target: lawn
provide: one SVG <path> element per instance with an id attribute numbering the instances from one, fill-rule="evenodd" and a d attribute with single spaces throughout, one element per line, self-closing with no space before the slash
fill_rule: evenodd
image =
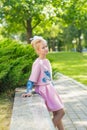
<path id="1" fill-rule="evenodd" d="M 5 94 L 1 94 L 0 97 L 0 130 L 9 130 L 10 122 L 12 110 L 12 106 L 13 102 L 11 97 L 10 97 L 8 93 L 3 93 Z"/>
<path id="2" fill-rule="evenodd" d="M 52 61 L 52 67 L 57 69 L 55 70 L 63 74 L 75 79 L 80 82 L 86 85 L 87 85 L 87 67 L 86 69 L 87 65 L 87 53 L 83 53 L 69 52 L 61 52 L 57 53 L 52 53 L 48 54 L 48 58 Z"/>
<path id="3" fill-rule="evenodd" d="M 79 54 L 81 53 L 69 52 L 60 52 L 56 53 L 50 53 L 49 52 L 48 57 L 50 60 L 54 71 L 56 68 L 56 72 L 57 71 L 63 74 L 73 78 L 82 83 L 87 85 L 87 67 L 86 69 L 87 65 L 87 53 Z M 11 97 L 11 95 L 14 95 L 10 93 L 12 92 L 7 92 L 9 93 L 0 95 L 0 130 L 9 130 L 10 119 L 11 117 L 12 109 L 13 101 Z"/>

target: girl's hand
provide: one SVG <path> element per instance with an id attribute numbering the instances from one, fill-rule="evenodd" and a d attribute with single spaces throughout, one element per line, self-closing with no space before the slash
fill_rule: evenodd
<path id="1" fill-rule="evenodd" d="M 31 97 L 32 95 L 32 93 L 26 93 L 22 94 L 22 97 Z"/>

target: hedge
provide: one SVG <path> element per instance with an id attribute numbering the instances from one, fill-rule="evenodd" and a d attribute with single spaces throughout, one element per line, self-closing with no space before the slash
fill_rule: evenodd
<path id="1" fill-rule="evenodd" d="M 3 92 L 10 89 L 15 89 L 16 87 L 20 87 L 25 86 L 31 71 L 32 64 L 35 58 L 37 57 L 32 47 L 30 46 L 32 45 L 19 43 L 16 41 L 14 41 L 9 39 L 5 39 L 1 41 L 0 42 L 0 92 Z"/>

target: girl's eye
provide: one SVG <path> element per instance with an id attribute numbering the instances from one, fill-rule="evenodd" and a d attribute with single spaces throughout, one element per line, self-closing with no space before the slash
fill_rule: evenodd
<path id="1" fill-rule="evenodd" d="M 45 49 L 45 47 L 42 47 L 42 49 Z"/>
<path id="2" fill-rule="evenodd" d="M 48 47 L 49 46 L 46 46 L 41 49 L 44 49 Z"/>

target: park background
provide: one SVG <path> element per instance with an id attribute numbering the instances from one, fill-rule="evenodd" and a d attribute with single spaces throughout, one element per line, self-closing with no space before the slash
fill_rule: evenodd
<path id="1" fill-rule="evenodd" d="M 80 82 L 86 85 L 87 85 L 87 68 L 86 70 L 87 64 L 87 1 L 85 0 L 77 0 L 79 1 L 71 0 L 25 0 L 27 1 L 21 0 L 1 0 L 0 3 L 0 130 L 9 130 L 9 127 L 12 109 L 14 93 L 15 88 L 17 87 L 21 87 L 26 86 L 27 81 L 31 71 L 31 67 L 34 60 L 37 56 L 31 46 L 30 42 L 30 38 L 31 38 L 36 35 L 42 36 L 47 40 L 49 49 L 49 53 L 47 57 L 51 62 L 53 69 L 53 76 L 54 80 L 56 78 L 55 76 L 56 72 L 58 72 L 68 76 L 75 79 Z"/>

